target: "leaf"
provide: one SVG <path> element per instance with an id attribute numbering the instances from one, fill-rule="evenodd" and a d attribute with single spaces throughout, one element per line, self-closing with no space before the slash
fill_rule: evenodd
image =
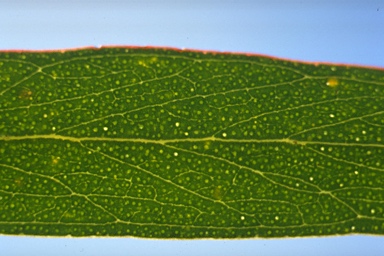
<path id="1" fill-rule="evenodd" d="M 140 48 L 103 48 L 55 52 L 0 52 L 0 233 L 48 236 L 129 236 L 153 238 L 233 238 L 319 236 L 342 234 L 384 234 L 384 70 L 335 65 L 307 64 L 257 56 Z"/>

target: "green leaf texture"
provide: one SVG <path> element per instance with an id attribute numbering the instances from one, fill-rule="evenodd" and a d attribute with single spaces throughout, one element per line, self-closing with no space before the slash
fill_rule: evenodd
<path id="1" fill-rule="evenodd" d="M 127 236 L 154 238 L 235 238 L 319 236 L 360 233 L 384 235 L 384 70 L 335 65 L 307 64 L 257 56 L 143 48 L 103 48 L 56 52 L 0 52 L 0 233 L 46 236 Z"/>

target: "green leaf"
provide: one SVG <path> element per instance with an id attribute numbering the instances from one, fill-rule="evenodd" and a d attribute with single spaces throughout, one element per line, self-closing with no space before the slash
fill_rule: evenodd
<path id="1" fill-rule="evenodd" d="M 341 234 L 384 234 L 384 70 L 335 65 L 307 64 L 264 57 L 144 48 L 103 48 L 56 52 L 0 52 L 0 233 L 51 236 L 129 236 L 153 238 L 229 238 L 319 236 Z"/>

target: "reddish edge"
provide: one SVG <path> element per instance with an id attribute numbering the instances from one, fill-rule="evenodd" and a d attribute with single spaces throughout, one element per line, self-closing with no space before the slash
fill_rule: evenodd
<path id="1" fill-rule="evenodd" d="M 65 53 L 63 52 L 92 49 L 93 50 L 98 50 L 108 48 L 116 48 L 125 49 L 123 48 L 132 49 L 155 49 L 170 50 L 178 52 L 193 52 L 207 54 L 218 54 L 239 55 L 261 57 L 278 60 L 285 61 L 300 63 L 305 64 L 309 64 L 317 66 L 320 65 L 328 65 L 348 67 L 365 68 L 384 71 L 384 67 L 373 66 L 367 65 L 351 64 L 328 62 L 305 61 L 279 57 L 271 56 L 271 55 L 241 52 L 218 51 L 212 50 L 202 50 L 186 48 L 181 48 L 162 46 L 135 46 L 113 45 L 108 45 L 106 46 L 87 46 L 75 48 L 56 49 L 50 50 L 0 50 L 0 53 L 8 52 L 21 53 L 25 52 L 34 53 L 38 53 L 60 52 Z"/>

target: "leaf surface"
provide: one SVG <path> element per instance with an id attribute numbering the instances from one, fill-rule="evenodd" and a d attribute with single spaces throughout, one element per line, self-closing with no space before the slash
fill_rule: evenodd
<path id="1" fill-rule="evenodd" d="M 129 236 L 153 238 L 233 238 L 317 236 L 360 233 L 384 235 L 384 70 L 333 65 L 300 63 L 258 56 L 253 56 L 142 48 L 102 48 L 55 52 L 0 52 L 0 233 L 51 236 Z"/>

